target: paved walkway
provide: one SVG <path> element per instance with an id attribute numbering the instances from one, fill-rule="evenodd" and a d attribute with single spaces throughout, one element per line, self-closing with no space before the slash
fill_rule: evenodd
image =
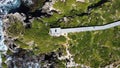
<path id="1" fill-rule="evenodd" d="M 81 32 L 89 31 L 102 30 L 108 29 L 116 26 L 120 26 L 120 21 L 119 21 L 117 22 L 116 22 L 109 24 L 101 26 L 94 26 L 86 27 L 72 28 L 63 29 L 59 28 L 51 28 L 49 34 L 52 36 L 60 36 L 67 33 Z"/>

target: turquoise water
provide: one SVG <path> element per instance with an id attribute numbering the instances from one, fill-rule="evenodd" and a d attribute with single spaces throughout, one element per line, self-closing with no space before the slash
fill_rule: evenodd
<path id="1" fill-rule="evenodd" d="M 13 10 L 19 7 L 21 3 L 21 1 L 19 0 L 1 0 L 0 3 L 0 15 L 2 15 L 6 14 L 11 10 Z"/>

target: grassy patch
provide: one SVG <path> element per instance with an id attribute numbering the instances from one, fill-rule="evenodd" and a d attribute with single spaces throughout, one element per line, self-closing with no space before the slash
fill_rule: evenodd
<path id="1" fill-rule="evenodd" d="M 85 15 L 83 14 L 87 12 L 88 6 L 92 5 L 93 4 L 97 3 L 101 0 L 85 0 L 87 1 L 83 3 L 79 2 L 76 2 L 76 0 L 66 0 L 66 2 L 63 2 L 59 0 L 54 4 L 54 8 L 60 11 L 61 14 L 55 13 L 51 16 L 40 19 L 44 21 L 42 22 L 48 23 L 48 24 L 53 26 L 51 27 L 59 27 L 57 26 L 64 28 L 73 27 L 88 26 L 102 25 L 110 23 L 116 21 L 120 19 L 120 10 L 118 6 L 119 6 L 119 1 L 117 0 L 118 1 L 113 1 L 107 2 L 103 4 L 102 5 L 92 9 L 90 13 L 91 14 L 86 15 L 88 14 Z M 58 21 L 64 17 L 68 17 L 69 22 L 68 20 L 68 22 L 60 21 Z"/>
<path id="2" fill-rule="evenodd" d="M 12 36 L 17 37 L 15 36 L 19 36 L 19 35 L 24 33 L 24 28 L 23 24 L 19 21 L 15 21 L 17 22 L 11 23 L 11 27 L 8 28 L 7 33 Z"/>
<path id="3" fill-rule="evenodd" d="M 16 43 L 16 44 L 20 45 L 21 48 L 29 49 L 33 49 L 36 54 L 41 53 L 45 53 L 53 51 L 57 49 L 58 48 L 62 47 L 61 44 L 65 42 L 66 39 L 62 36 L 57 38 L 58 37 L 52 37 L 48 34 L 49 32 L 49 27 L 45 26 L 46 25 L 40 22 L 39 22 L 36 18 L 32 24 L 32 27 L 28 29 L 23 29 L 25 30 L 23 34 L 22 35 L 18 34 L 16 34 L 20 37 L 15 41 Z M 12 24 L 10 28 L 9 29 L 13 29 L 13 33 L 12 31 L 11 33 L 10 31 L 10 34 L 14 34 L 15 32 L 14 31 L 19 29 L 20 28 L 15 27 L 14 30 L 13 27 L 11 27 L 15 24 L 17 25 L 15 26 L 18 26 L 20 25 L 15 23 L 13 24 Z M 34 43 L 29 43 L 32 42 Z"/>
<path id="4" fill-rule="evenodd" d="M 113 63 L 111 62 L 119 60 L 120 56 L 119 54 L 120 54 L 119 48 L 120 48 L 119 44 L 120 45 L 119 41 L 120 43 L 120 40 L 117 40 L 120 38 L 119 33 L 120 30 L 119 27 L 114 27 L 116 28 L 112 28 L 107 30 L 101 31 L 85 32 L 81 33 L 77 33 L 69 34 L 69 36 L 72 40 L 73 41 L 75 42 L 73 43 L 72 44 L 72 45 L 70 49 L 70 52 L 75 56 L 74 58 L 77 63 L 82 63 L 89 66 L 98 68 L 99 67 L 103 67 L 108 64 Z"/>

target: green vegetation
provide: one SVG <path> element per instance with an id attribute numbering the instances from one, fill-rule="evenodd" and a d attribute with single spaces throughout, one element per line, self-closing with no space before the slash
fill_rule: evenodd
<path id="1" fill-rule="evenodd" d="M 56 66 L 60 68 L 65 68 L 65 61 L 59 61 L 61 60 L 57 61 L 57 65 Z"/>
<path id="2" fill-rule="evenodd" d="M 75 61 L 78 63 L 84 64 L 89 66 L 97 68 L 99 67 L 103 67 L 107 65 L 108 64 L 110 64 L 115 61 L 120 60 L 120 52 L 119 48 L 120 50 L 119 44 L 120 46 L 120 39 L 119 41 L 120 35 L 119 37 L 120 33 L 119 31 L 120 31 L 119 27 L 114 27 L 116 28 L 107 29 L 109 30 L 100 31 L 88 32 L 69 34 L 69 36 L 72 40 L 70 44 L 71 44 L 70 49 L 70 51 L 74 56 Z"/>
<path id="3" fill-rule="evenodd" d="M 87 13 L 88 6 L 98 3 L 101 0 L 86 0 L 86 2 L 76 2 L 76 0 L 66 0 L 66 2 L 61 2 L 63 1 L 59 0 L 54 4 L 54 8 L 58 10 L 61 13 L 53 13 L 53 15 L 48 17 L 42 17 L 40 20 L 36 19 L 32 22 L 32 27 L 27 29 L 24 28 L 20 22 L 12 23 L 10 27 L 8 29 L 8 34 L 12 36 L 16 36 L 20 37 L 14 42 L 19 45 L 20 45 L 21 48 L 29 49 L 33 50 L 35 54 L 51 52 L 51 51 L 55 51 L 59 48 L 63 48 L 63 52 L 65 52 L 65 50 L 61 45 L 65 43 L 66 40 L 64 36 L 58 37 L 52 37 L 48 34 L 49 32 L 49 28 L 52 27 L 60 27 L 64 28 L 73 27 L 87 26 L 102 25 L 110 23 L 115 21 L 120 20 L 120 7 L 119 9 L 120 4 L 120 0 L 110 0 L 102 5 L 92 9 L 89 14 L 81 15 L 79 14 L 86 13 Z M 72 40 L 69 41 L 70 47 L 69 46 L 70 51 L 72 54 L 76 63 L 84 64 L 92 67 L 93 68 L 100 68 L 112 63 L 118 60 L 120 60 L 120 27 L 116 27 L 107 30 L 99 31 L 86 32 L 76 33 L 71 33 L 68 35 Z M 64 68 L 63 61 L 59 63 L 61 68 Z M 66 22 L 60 20 L 66 17 L 68 21 Z"/>
<path id="4" fill-rule="evenodd" d="M 23 28 L 21 28 L 22 29 L 24 29 L 24 33 L 22 34 L 16 34 L 20 37 L 14 42 L 19 45 L 20 45 L 21 48 L 30 49 L 32 49 L 36 54 L 41 53 L 45 53 L 53 51 L 57 49 L 58 48 L 62 47 L 61 44 L 65 42 L 65 38 L 63 36 L 56 38 L 57 37 L 52 37 L 48 34 L 49 32 L 49 28 L 44 24 L 40 22 L 39 22 L 36 18 L 32 24 L 32 27 L 27 29 Z M 9 26 L 8 33 L 9 31 L 11 36 L 12 35 L 16 33 L 14 32 L 13 31 L 13 26 L 16 25 L 16 27 L 14 29 L 14 31 L 16 31 L 20 29 L 19 27 L 18 29 L 17 26 L 19 26 L 19 23 L 18 25 L 15 23 L 10 25 L 12 26 L 10 28 Z"/>
<path id="5" fill-rule="evenodd" d="M 57 0 L 59 1 L 54 4 L 54 8 L 58 9 L 61 13 L 62 15 L 67 16 L 71 15 L 71 12 L 74 16 L 74 10 L 76 14 L 77 12 L 80 13 L 85 12 L 86 11 L 89 4 L 88 2 L 83 3 L 79 2 L 76 2 L 76 0 L 67 0 L 64 2 L 63 2 L 59 0 Z M 81 6 L 82 6 L 82 7 L 81 8 Z"/>
<path id="6" fill-rule="evenodd" d="M 60 10 L 60 14 L 56 13 L 55 13 L 51 16 L 48 18 L 49 17 L 42 18 L 42 21 L 47 23 L 55 27 L 59 26 L 61 24 L 57 21 L 60 19 L 67 16 L 75 16 L 75 14 L 79 14 L 87 11 L 87 8 L 89 4 L 88 2 L 83 3 L 79 2 L 77 2 L 74 0 L 66 0 L 66 2 L 61 2 L 63 1 L 59 0 L 54 4 L 54 8 L 58 10 L 59 12 Z M 81 6 L 82 6 L 82 7 L 81 8 Z M 74 25 L 73 24 L 73 26 L 74 26 Z"/>
<path id="7" fill-rule="evenodd" d="M 84 13 L 87 13 L 88 6 L 89 6 L 96 3 L 100 1 L 101 0 L 90 0 L 83 3 L 79 2 L 77 2 L 74 0 L 66 0 L 66 2 L 61 2 L 63 1 L 58 0 L 57 3 L 54 4 L 54 8 L 58 10 L 60 14 L 56 13 L 55 12 L 52 16 L 43 18 L 41 20 L 44 22 L 49 24 L 53 27 L 57 27 L 59 26 L 63 28 L 74 27 L 86 26 L 101 25 L 107 24 L 118 20 L 120 19 L 119 14 L 120 16 L 119 2 L 118 0 L 116 1 L 111 0 L 105 3 L 98 7 L 93 8 L 89 14 L 85 14 L 84 16 Z M 68 21 L 68 22 L 61 21 L 59 20 L 64 18 L 62 17 L 67 17 Z M 82 16 L 79 16 L 80 15 Z"/>
<path id="8" fill-rule="evenodd" d="M 8 30 L 9 32 L 7 32 L 10 35 L 14 37 L 19 36 L 19 35 L 24 33 L 24 27 L 23 27 L 23 24 L 20 21 L 16 20 L 14 23 L 11 23 L 11 27 L 10 28 L 8 28 Z M 12 28 L 11 28 L 12 27 Z"/>
<path id="9" fill-rule="evenodd" d="M 119 41 L 120 35 L 119 37 L 120 31 L 120 27 L 117 27 L 102 31 L 87 32 L 77 33 L 70 33 L 69 36 L 72 40 L 69 44 L 70 44 L 70 52 L 74 55 L 74 59 L 76 63 L 79 63 L 87 65 L 95 68 L 102 67 L 106 66 L 106 65 L 118 60 L 120 60 L 120 49 L 119 51 L 120 45 L 120 39 Z M 47 17 L 40 19 L 44 22 L 49 24 L 53 26 L 53 27 L 57 27 L 59 26 L 63 28 L 73 27 L 88 26 L 102 25 L 114 22 L 115 21 L 120 20 L 120 7 L 119 9 L 120 3 L 119 5 L 120 1 L 119 0 L 115 1 L 116 0 L 109 0 L 109 2 L 107 2 L 98 7 L 92 9 L 90 13 L 91 14 L 81 15 L 81 16 L 78 14 L 86 13 L 87 11 L 88 6 L 92 5 L 93 4 L 97 3 L 101 0 L 91 0 L 84 2 L 86 3 L 75 2 L 75 0 L 66 0 L 66 2 L 63 2 L 59 0 L 54 6 L 55 9 L 58 9 L 59 12 L 60 10 L 60 14 L 55 13 L 51 16 L 48 19 Z M 58 20 L 63 19 L 63 17 L 67 17 L 68 22 L 60 21 Z"/>

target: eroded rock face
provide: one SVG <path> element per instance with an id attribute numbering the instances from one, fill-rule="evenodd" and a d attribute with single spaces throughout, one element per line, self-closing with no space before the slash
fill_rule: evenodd
<path id="1" fill-rule="evenodd" d="M 22 0 L 22 3 L 27 6 L 29 6 L 35 3 L 31 0 Z"/>
<path id="2" fill-rule="evenodd" d="M 9 24 L 19 21 L 23 23 L 24 25 L 24 21 L 26 18 L 25 14 L 21 13 L 16 13 L 18 12 L 14 13 L 13 13 L 6 15 L 7 16 L 3 18 L 4 26 L 5 30 L 6 29 L 11 25 Z"/>
<path id="3" fill-rule="evenodd" d="M 26 18 L 25 14 L 21 13 L 17 13 L 17 12 L 13 14 L 9 14 L 10 18 L 12 16 L 16 17 L 19 21 L 23 22 Z"/>
<path id="4" fill-rule="evenodd" d="M 52 15 L 54 11 L 55 12 L 56 12 L 60 14 L 59 12 L 60 11 L 56 9 L 52 6 L 55 4 L 56 0 L 51 0 L 47 2 L 46 1 L 43 7 L 42 8 L 42 13 L 46 13 Z"/>
<path id="5" fill-rule="evenodd" d="M 47 54 L 33 55 L 33 52 L 32 51 L 28 51 L 24 49 L 19 48 L 19 49 L 16 50 L 19 51 L 9 56 L 6 56 L 7 60 L 6 59 L 6 63 L 8 67 L 8 68 L 12 68 L 16 67 L 23 68 L 51 68 L 52 65 L 52 68 L 59 68 L 55 66 L 57 65 L 57 61 L 57 59 L 58 61 L 57 56 L 55 52 L 52 52 Z"/>

